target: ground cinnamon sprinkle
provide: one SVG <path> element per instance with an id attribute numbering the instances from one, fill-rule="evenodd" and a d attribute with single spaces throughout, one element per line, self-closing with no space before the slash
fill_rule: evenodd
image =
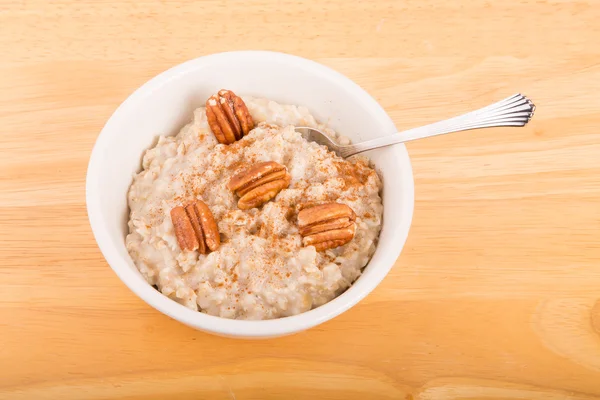
<path id="1" fill-rule="evenodd" d="M 241 160 L 240 160 L 238 161 L 237 161 L 228 166 L 227 169 L 230 171 L 237 172 L 238 169 L 242 169 L 240 167 L 246 164 L 245 163 L 245 162 Z"/>
<path id="2" fill-rule="evenodd" d="M 334 165 L 338 172 L 341 176 L 344 181 L 344 189 L 358 186 L 365 185 L 368 179 L 368 171 L 366 174 L 365 171 L 364 164 L 360 165 L 360 160 L 356 165 L 344 160 L 343 161 L 335 160 Z"/>

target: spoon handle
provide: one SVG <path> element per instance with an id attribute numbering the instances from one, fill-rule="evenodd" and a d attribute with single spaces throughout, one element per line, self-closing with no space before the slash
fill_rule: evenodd
<path id="1" fill-rule="evenodd" d="M 477 110 L 449 119 L 368 141 L 346 146 L 341 146 L 340 151 L 343 158 L 354 154 L 394 144 L 455 132 L 482 128 L 512 126 L 522 127 L 527 124 L 533 115 L 535 106 L 531 100 L 520 94 L 516 94 L 498 102 Z"/>

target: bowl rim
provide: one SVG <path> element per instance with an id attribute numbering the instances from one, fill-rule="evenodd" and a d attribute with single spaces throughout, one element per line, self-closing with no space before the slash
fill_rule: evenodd
<path id="1" fill-rule="evenodd" d="M 376 100 L 352 80 L 338 72 L 317 62 L 293 55 L 277 52 L 248 50 L 250 51 L 234 51 L 210 54 L 184 62 L 156 75 L 137 89 L 120 104 L 107 121 L 97 138 L 91 153 L 86 176 L 86 204 L 89 221 L 97 244 L 110 267 L 127 287 L 148 304 L 162 313 L 191 327 L 223 336 L 252 338 L 281 336 L 305 330 L 320 324 L 346 311 L 367 296 L 384 278 L 392 268 L 405 244 L 412 221 L 414 209 L 414 181 L 410 159 L 404 144 L 395 145 L 393 149 L 398 157 L 408 160 L 402 172 L 404 180 L 401 196 L 405 205 L 401 212 L 401 224 L 392 228 L 389 233 L 395 237 L 396 248 L 387 250 L 396 252 L 390 266 L 382 266 L 370 272 L 370 279 L 359 279 L 345 292 L 322 306 L 297 315 L 275 319 L 254 321 L 229 319 L 210 315 L 192 310 L 170 299 L 148 284 L 137 272 L 132 270 L 114 248 L 102 215 L 98 193 L 98 175 L 102 165 L 101 150 L 108 147 L 109 132 L 140 100 L 151 95 L 157 88 L 178 76 L 192 70 L 203 63 L 236 59 L 240 57 L 259 57 L 271 62 L 290 63 L 321 76 L 338 84 L 363 103 L 376 118 L 384 122 L 392 132 L 396 130 L 393 121 Z"/>

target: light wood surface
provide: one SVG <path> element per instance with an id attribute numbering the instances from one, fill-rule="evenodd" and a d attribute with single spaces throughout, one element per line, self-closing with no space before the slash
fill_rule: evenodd
<path id="1" fill-rule="evenodd" d="M 600 1 L 468 1 L 394 0 L 309 2 L 253 0 L 241 2 L 130 1 L 0 1 L 0 399 L 404 399 L 600 399 L 600 46 Z M 343 315 L 308 332 L 269 341 L 239 341 L 211 336 L 185 327 L 150 308 L 127 289 L 107 265 L 95 243 L 86 217 L 84 179 L 91 148 L 106 119 L 133 90 L 165 68 L 201 55 L 233 49 L 262 49 L 284 51 L 313 59 L 348 75 L 373 95 L 391 115 L 399 129 L 418 126 L 482 106 L 521 90 L 539 106 L 533 122 L 526 128 L 466 132 L 408 144 L 417 188 L 414 221 L 406 247 L 391 273 L 368 298 Z"/>

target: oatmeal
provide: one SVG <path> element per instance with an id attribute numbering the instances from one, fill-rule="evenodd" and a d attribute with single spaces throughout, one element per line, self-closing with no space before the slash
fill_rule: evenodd
<path id="1" fill-rule="evenodd" d="M 210 128 L 205 106 L 195 110 L 193 120 L 175 136 L 161 136 L 156 146 L 148 150 L 143 157 L 143 170 L 134 177 L 128 196 L 130 210 L 129 233 L 126 239 L 127 248 L 138 269 L 148 282 L 167 296 L 191 309 L 222 317 L 238 319 L 270 319 L 298 314 L 319 306 L 338 296 L 356 280 L 374 252 L 382 220 L 381 181 L 365 157 L 353 157 L 345 161 L 316 143 L 306 142 L 293 126 L 309 126 L 321 128 L 305 108 L 279 104 L 265 99 L 243 98 L 255 126 L 250 132 L 242 122 L 237 130 L 222 132 L 220 137 L 229 144 L 220 144 Z M 178 229 L 188 216 L 195 216 L 193 209 L 200 215 L 204 212 L 212 213 L 220 237 L 208 242 L 202 236 L 200 223 L 185 225 L 191 234 L 189 245 L 180 246 L 181 236 L 176 235 L 173 218 L 179 218 Z M 255 173 L 266 165 L 273 166 L 271 173 L 278 176 L 250 185 L 243 175 Z M 257 187 L 277 187 L 259 203 L 242 200 Z M 283 177 L 284 184 L 274 185 L 271 181 Z M 348 143 L 347 139 L 335 136 L 340 143 Z"/>

